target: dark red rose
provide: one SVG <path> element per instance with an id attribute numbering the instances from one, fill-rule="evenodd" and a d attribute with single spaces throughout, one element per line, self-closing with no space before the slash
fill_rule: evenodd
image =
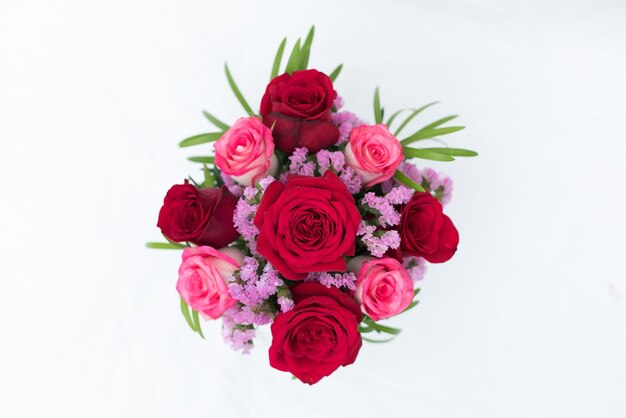
<path id="1" fill-rule="evenodd" d="M 269 350 L 270 365 L 278 370 L 290 372 L 304 383 L 313 384 L 332 373 L 341 366 L 353 364 L 363 343 L 357 328 L 362 318 L 359 305 L 350 297 L 336 288 L 328 288 L 316 282 L 304 282 L 295 286 L 292 290 L 295 306 L 291 311 L 278 314 L 271 326 L 272 336 L 272 344 Z"/>
<path id="2" fill-rule="evenodd" d="M 456 251 L 459 240 L 459 234 L 451 220 L 443 213 L 441 204 L 429 192 L 415 192 L 410 200 L 402 209 L 399 230 L 401 238 L 401 250 L 403 255 L 420 256 L 432 263 L 441 263 L 450 259 Z"/>
<path id="3" fill-rule="evenodd" d="M 310 70 L 295 71 L 292 75 L 286 73 L 275 78 L 270 82 L 261 101 L 260 111 L 264 124 L 269 127 L 273 127 L 273 134 L 276 148 L 290 154 L 298 147 L 305 147 L 312 153 L 332 145 L 338 140 L 339 132 L 332 122 L 331 117 L 331 110 L 333 102 L 337 95 L 331 80 L 327 75 L 311 68 Z"/>
<path id="4" fill-rule="evenodd" d="M 321 177 L 290 176 L 286 184 L 275 181 L 265 191 L 254 219 L 254 223 L 260 231 L 257 243 L 257 251 L 266 258 L 282 275 L 291 280 L 303 280 L 309 272 L 332 271 L 346 271 L 346 262 L 343 256 L 353 256 L 355 252 L 356 233 L 361 217 L 352 196 L 344 184 L 330 169 Z"/>
<path id="5" fill-rule="evenodd" d="M 218 248 L 228 245 L 240 235 L 233 226 L 233 213 L 238 201 L 237 197 L 230 193 L 224 185 L 221 189 L 215 188 L 203 188 L 199 189 L 185 181 L 184 184 L 171 186 L 164 199 L 164 203 L 160 211 L 157 225 L 165 236 L 174 242 L 191 242 L 198 245 L 206 245 Z"/>

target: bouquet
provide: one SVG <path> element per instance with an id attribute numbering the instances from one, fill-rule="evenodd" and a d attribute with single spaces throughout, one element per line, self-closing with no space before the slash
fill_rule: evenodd
<path id="1" fill-rule="evenodd" d="M 444 263 L 454 255 L 460 238 L 456 227 L 442 209 L 451 199 L 452 180 L 438 172 L 409 162 L 414 159 L 445 161 L 478 155 L 473 151 L 448 147 L 436 138 L 459 131 L 463 126 L 443 126 L 457 116 L 445 117 L 406 134 L 411 121 L 435 103 L 394 112 L 386 118 L 377 88 L 373 100 L 373 124 L 342 108 L 345 102 L 332 85 L 342 69 L 341 64 L 329 74 L 307 67 L 314 34 L 312 27 L 304 41 L 295 42 L 283 72 L 279 73 L 287 38 L 280 44 L 273 63 L 270 80 L 261 99 L 258 114 L 246 101 L 226 64 L 225 73 L 231 89 L 247 114 L 229 125 L 208 112 L 203 113 L 217 130 L 182 140 L 180 147 L 200 146 L 206 155 L 188 158 L 202 167 L 203 179 L 188 178 L 168 190 L 156 223 L 167 242 L 148 242 L 147 247 L 183 250 L 177 285 L 183 315 L 190 328 L 204 338 L 200 320 L 222 320 L 223 339 L 234 349 L 250 353 L 257 327 L 271 324 L 272 343 L 269 349 L 269 365 L 287 373 L 310 385 L 355 361 L 364 341 L 385 342 L 401 331 L 381 322 L 416 306 L 417 284 L 424 276 L 428 263 Z M 436 140 L 441 146 L 417 148 L 413 145 L 425 140 Z"/>

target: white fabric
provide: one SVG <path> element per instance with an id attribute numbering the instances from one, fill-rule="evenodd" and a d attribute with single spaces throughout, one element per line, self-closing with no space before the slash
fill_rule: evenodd
<path id="1" fill-rule="evenodd" d="M 0 416 L 7 417 L 343 417 L 622 417 L 626 415 L 626 328 L 625 219 L 626 139 L 624 133 L 626 7 L 623 1 L 342 1 L 15 1 L 0 3 L 0 331 Z M 467 130 L 444 139 L 449 145 L 476 149 L 481 157 L 431 165 L 455 177 L 455 194 L 446 210 L 461 231 L 460 250 L 450 263 L 431 267 L 423 283 L 420 304 L 411 312 L 388 322 L 404 329 L 394 343 L 364 346 L 356 363 L 310 388 L 268 367 L 269 334 L 262 333 L 252 356 L 242 356 L 223 345 L 217 323 L 205 326 L 206 342 L 191 333 L 180 313 L 175 286 L 179 253 L 144 249 L 144 241 L 160 239 L 155 220 L 166 189 L 189 174 L 200 177 L 199 167 L 185 158 L 205 154 L 207 148 L 177 149 L 180 139 L 212 129 L 200 112 L 204 108 L 230 123 L 244 113 L 229 90 L 222 69 L 225 60 L 250 104 L 256 109 L 268 79 L 275 50 L 283 36 L 303 36 L 313 22 L 317 30 L 310 63 L 324 72 L 345 63 L 336 85 L 348 108 L 371 121 L 372 93 L 378 85 L 386 111 L 443 101 L 420 116 L 415 126 L 457 112 Z"/>

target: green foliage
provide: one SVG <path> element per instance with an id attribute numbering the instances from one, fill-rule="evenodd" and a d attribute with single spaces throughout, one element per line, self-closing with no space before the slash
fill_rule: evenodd
<path id="1" fill-rule="evenodd" d="M 343 67 L 343 64 L 340 64 L 330 73 L 329 78 L 334 82 L 340 73 Z"/>
<path id="2" fill-rule="evenodd" d="M 195 332 L 196 332 L 194 321 L 193 321 L 190 313 L 190 309 L 186 302 L 180 296 L 180 301 L 181 311 L 186 321 L 191 329 Z"/>
<path id="3" fill-rule="evenodd" d="M 366 337 L 362 336 L 363 340 L 370 342 L 377 343 L 387 342 L 391 340 L 402 331 L 400 329 L 380 324 L 379 322 L 376 322 L 369 317 L 368 316 L 364 316 L 362 323 L 359 325 L 358 330 L 361 334 L 374 332 L 378 334 L 384 333 L 393 336 L 388 339 L 379 340 Z"/>
<path id="4" fill-rule="evenodd" d="M 225 71 L 228 82 L 234 94 L 239 102 L 247 113 L 251 116 L 255 116 L 255 114 L 241 93 L 232 76 L 227 64 L 225 64 Z"/>
<path id="5" fill-rule="evenodd" d="M 175 249 L 179 250 L 184 248 L 185 246 L 182 244 L 180 244 L 172 242 L 148 242 L 144 245 L 148 248 L 155 249 Z"/>
<path id="6" fill-rule="evenodd" d="M 385 123 L 388 129 L 392 128 L 391 127 L 391 126 L 395 120 L 401 113 L 412 109 L 405 108 L 403 109 L 401 109 L 393 113 L 388 119 L 386 123 Z"/>
<path id="7" fill-rule="evenodd" d="M 291 74 L 298 69 L 300 58 L 299 56 L 300 52 L 301 39 L 299 37 L 293 48 L 288 60 L 285 70 L 285 72 Z"/>
<path id="8" fill-rule="evenodd" d="M 302 46 L 299 56 L 299 69 L 302 70 L 307 69 L 310 55 L 310 52 L 314 36 L 315 31 L 315 27 L 312 26 L 308 33 L 304 43 Z"/>
<path id="9" fill-rule="evenodd" d="M 215 185 L 215 177 L 213 173 L 211 172 L 206 164 L 204 164 L 203 167 L 204 178 L 203 187 L 206 188 L 214 187 Z"/>
<path id="10" fill-rule="evenodd" d="M 439 102 L 432 102 L 419 108 L 414 110 L 401 124 L 398 129 L 394 132 L 394 136 L 398 136 L 403 129 L 407 126 L 410 121 L 423 111 L 428 108 L 438 103 Z"/>
<path id="11" fill-rule="evenodd" d="M 220 138 L 223 133 L 221 132 L 215 132 L 213 133 L 207 133 L 193 136 L 185 139 L 179 143 L 179 147 L 183 148 L 186 147 L 198 145 L 213 142 Z"/>
<path id="12" fill-rule="evenodd" d="M 182 314 L 190 328 L 195 332 L 199 334 L 201 338 L 205 338 L 203 334 L 198 312 L 190 308 L 181 296 L 180 301 L 180 305 Z"/>
<path id="13" fill-rule="evenodd" d="M 451 127 L 435 128 L 427 129 L 423 128 L 418 131 L 400 142 L 404 145 L 409 144 L 420 140 L 427 139 L 439 136 L 450 134 L 464 129 L 464 126 L 453 126 Z"/>
<path id="14" fill-rule="evenodd" d="M 393 176 L 394 179 L 407 186 L 410 187 L 415 190 L 420 192 L 424 192 L 425 191 L 423 187 L 411 179 L 402 172 L 400 170 L 396 170 Z"/>
<path id="15" fill-rule="evenodd" d="M 282 41 L 277 51 L 273 64 L 270 79 L 271 80 L 278 76 L 279 71 L 282 58 L 286 44 L 287 38 L 285 37 Z"/>
<path id="16" fill-rule="evenodd" d="M 443 148 L 422 148 L 426 150 L 439 153 L 457 157 L 472 157 L 479 156 L 477 152 L 471 150 L 456 148 L 449 148 L 445 147 Z"/>
<path id="17" fill-rule="evenodd" d="M 375 90 L 373 106 L 374 108 L 374 115 L 375 123 L 378 124 L 382 123 L 383 119 L 383 111 L 381 107 L 380 98 L 379 88 L 377 87 Z"/>
<path id="18" fill-rule="evenodd" d="M 214 157 L 212 156 L 195 156 L 191 157 L 187 157 L 189 161 L 199 163 L 210 164 L 214 163 Z"/>
<path id="19" fill-rule="evenodd" d="M 453 157 L 449 155 L 436 152 L 425 149 L 418 149 L 406 147 L 403 147 L 404 156 L 407 158 L 419 158 L 428 160 L 441 161 L 454 161 Z"/>
<path id="20" fill-rule="evenodd" d="M 192 311 L 192 317 L 194 324 L 195 329 L 198 334 L 204 339 L 205 338 L 203 334 L 201 325 L 199 321 L 199 315 L 197 311 L 193 310 Z"/>
<path id="21" fill-rule="evenodd" d="M 223 133 L 231 127 L 208 112 L 207 111 L 203 111 L 204 116 L 212 123 L 217 127 L 221 129 Z"/>

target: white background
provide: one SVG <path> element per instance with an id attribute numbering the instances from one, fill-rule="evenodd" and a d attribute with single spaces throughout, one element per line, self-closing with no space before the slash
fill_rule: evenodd
<path id="1" fill-rule="evenodd" d="M 320 1 L 298 2 L 258 1 L 1 1 L 0 15 L 0 417 L 333 417 L 338 416 L 385 417 L 626 417 L 626 208 L 625 191 L 626 5 L 619 1 Z M 356 363 L 309 388 L 268 366 L 269 335 L 262 332 L 252 356 L 240 356 L 222 344 L 218 324 L 207 324 L 205 342 L 191 332 L 180 315 L 175 285 L 179 253 L 144 249 L 144 241 L 159 239 L 156 217 L 166 189 L 198 169 L 185 158 L 203 150 L 177 149 L 178 140 L 212 129 L 199 112 L 204 108 L 230 122 L 243 113 L 226 85 L 222 63 L 227 60 L 244 94 L 256 108 L 268 79 L 275 50 L 283 36 L 303 36 L 313 22 L 317 29 L 310 65 L 328 72 L 342 61 L 345 69 L 335 84 L 347 107 L 371 119 L 371 97 L 378 84 L 388 111 L 442 100 L 416 126 L 456 112 L 467 129 L 449 139 L 450 145 L 479 150 L 480 158 L 431 165 L 455 177 L 455 195 L 447 210 L 461 232 L 461 245 L 452 262 L 432 267 L 423 283 L 420 306 L 389 323 L 404 328 L 394 343 L 364 346 Z"/>

